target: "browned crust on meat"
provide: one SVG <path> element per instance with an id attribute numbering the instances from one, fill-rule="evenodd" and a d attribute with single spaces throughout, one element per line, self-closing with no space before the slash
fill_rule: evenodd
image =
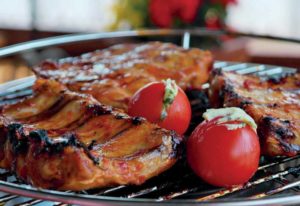
<path id="1" fill-rule="evenodd" d="M 299 73 L 274 80 L 263 80 L 255 76 L 244 75 L 240 75 L 233 72 L 223 72 L 219 70 L 211 74 L 210 81 L 212 87 L 209 92 L 211 101 L 213 106 L 234 107 L 239 107 L 243 109 L 255 120 L 258 125 L 258 136 L 259 134 L 263 154 L 274 156 L 280 155 L 287 156 L 293 156 L 300 152 L 300 96 L 299 87 L 300 75 Z"/>
<path id="2" fill-rule="evenodd" d="M 176 162 L 178 155 L 178 147 L 182 138 L 174 132 L 165 130 L 140 118 L 130 117 L 123 113 L 108 106 L 104 106 L 88 95 L 82 95 L 70 92 L 55 81 L 41 79 L 36 82 L 34 95 L 13 105 L 4 106 L 0 116 L 0 139 L 1 143 L 0 152 L 0 166 L 16 173 L 19 178 L 38 187 L 65 190 L 81 190 L 114 185 L 133 184 L 138 185 L 168 169 Z M 13 110 L 18 107 L 18 111 Z"/>
<path id="3" fill-rule="evenodd" d="M 37 76 L 42 78 L 53 79 L 59 81 L 73 91 L 90 94 L 100 102 L 126 111 L 129 99 L 137 90 L 148 83 L 169 78 L 173 79 L 184 90 L 188 88 L 200 88 L 202 84 L 207 81 L 213 62 L 212 54 L 208 51 L 204 51 L 196 48 L 186 49 L 170 43 L 152 42 L 140 44 L 122 44 L 113 46 L 106 49 L 96 51 L 76 57 L 68 58 L 57 61 L 45 61 L 41 64 L 33 69 Z"/>

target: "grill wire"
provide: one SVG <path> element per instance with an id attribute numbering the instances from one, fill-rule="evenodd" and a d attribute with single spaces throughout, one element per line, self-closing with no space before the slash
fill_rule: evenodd
<path id="1" fill-rule="evenodd" d="M 140 186 L 120 186 L 103 189 L 98 189 L 78 192 L 78 196 L 83 195 L 105 196 L 125 198 L 150 198 L 156 201 L 166 201 L 172 199 L 191 199 L 197 201 L 213 200 L 217 198 L 237 198 L 258 199 L 276 195 L 299 194 L 300 190 L 300 178 L 297 177 L 300 173 L 300 154 L 294 157 L 276 158 L 268 159 L 262 156 L 260 166 L 256 174 L 247 184 L 227 189 L 217 188 L 206 184 L 196 177 L 188 167 L 184 160 L 179 161 L 175 166 L 168 171 L 152 179 Z M 241 74 L 248 74 L 257 75 L 263 78 L 277 78 L 295 72 L 295 69 L 283 67 L 245 63 L 224 62 L 220 61 L 214 64 L 214 68 L 221 68 L 226 71 L 235 71 Z M 32 93 L 31 86 L 36 78 L 29 77 L 20 80 L 16 80 L 2 85 L 0 85 L 0 105 L 11 103 Z M 45 200 L 26 198 L 13 194 L 0 193 L 0 205 L 16 205 L 20 206 L 37 205 L 51 205 L 62 206 L 68 204 L 56 202 L 50 202 Z M 190 92 L 188 94 L 191 99 L 193 114 L 193 120 L 200 119 L 196 111 L 200 111 L 208 107 L 208 103 L 203 100 L 199 92 Z M 0 185 L 6 182 L 14 183 L 16 186 L 25 184 L 17 180 L 12 173 L 4 170 L 0 170 Z M 64 193 L 72 194 L 72 191 L 64 191 Z M 202 88 L 209 88 L 208 83 Z M 194 126 L 199 122 L 193 121 Z M 32 188 L 28 184 L 27 188 Z"/>

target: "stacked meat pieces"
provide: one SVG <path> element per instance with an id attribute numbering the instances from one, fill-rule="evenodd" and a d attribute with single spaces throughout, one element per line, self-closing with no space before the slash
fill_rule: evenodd
<path id="1" fill-rule="evenodd" d="M 46 188 L 68 190 L 79 190 L 119 185 L 134 184 L 138 185 L 170 168 L 178 159 L 179 146 L 183 138 L 174 132 L 163 129 L 138 117 L 129 117 L 126 113 L 129 98 L 141 87 L 150 82 L 170 78 L 174 79 L 183 89 L 194 87 L 200 88 L 202 83 L 207 81 L 209 72 L 212 67 L 212 56 L 210 52 L 194 49 L 186 49 L 167 43 L 152 42 L 144 44 L 123 44 L 75 57 L 54 61 L 45 61 L 34 69 L 38 79 L 33 87 L 33 95 L 14 104 L 3 106 L 0 111 L 0 167 L 15 172 L 19 178 L 35 186 Z"/>

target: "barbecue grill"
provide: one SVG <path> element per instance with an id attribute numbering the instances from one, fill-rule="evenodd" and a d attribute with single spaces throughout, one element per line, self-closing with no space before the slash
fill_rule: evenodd
<path id="1" fill-rule="evenodd" d="M 247 184 L 227 189 L 213 187 L 203 182 L 192 173 L 183 158 L 173 168 L 139 186 L 121 186 L 77 192 L 48 190 L 33 187 L 19 180 L 9 171 L 0 170 L 0 203 L 7 205 L 65 205 L 69 204 L 90 205 L 211 205 L 283 205 L 300 204 L 300 154 L 294 157 L 261 158 L 260 166 L 256 174 Z M 93 34 L 69 35 L 24 43 L 0 49 L 0 57 L 15 55 L 31 50 L 38 50 L 52 46 L 81 43 L 91 41 L 107 41 L 111 43 L 118 42 L 159 40 L 172 41 L 186 48 L 190 47 L 195 39 L 204 38 L 215 39 L 217 43 L 219 37 L 226 35 L 233 35 L 258 37 L 254 35 L 237 34 L 221 31 L 211 31 L 199 29 L 195 30 L 150 30 Z M 235 71 L 242 74 L 258 75 L 264 78 L 275 78 L 294 73 L 296 69 L 278 66 L 231 62 L 216 61 L 214 67 L 229 71 Z M 32 93 L 31 86 L 35 80 L 34 75 L 22 79 L 16 80 L 0 85 L 0 105 L 13 102 Z M 188 94 L 191 99 L 194 119 L 198 119 L 197 111 L 205 109 L 205 100 L 203 103 L 203 95 L 192 91 Z M 203 88 L 209 88 L 207 83 Z"/>

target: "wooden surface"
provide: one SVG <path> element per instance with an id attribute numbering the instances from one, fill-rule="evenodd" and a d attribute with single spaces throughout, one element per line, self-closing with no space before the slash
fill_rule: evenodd
<path id="1" fill-rule="evenodd" d="M 29 68 L 25 65 L 25 63 L 17 59 L 8 58 L 6 59 L 0 59 L 0 83 L 6 82 L 11 80 L 20 78 L 28 76 L 33 75 L 33 74 Z"/>

